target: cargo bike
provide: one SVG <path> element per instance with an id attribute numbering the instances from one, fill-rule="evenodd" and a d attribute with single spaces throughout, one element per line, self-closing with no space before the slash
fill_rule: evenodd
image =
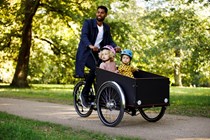
<path id="1" fill-rule="evenodd" d="M 114 127 L 120 123 L 125 113 L 131 114 L 129 115 L 134 116 L 140 114 L 146 120 L 150 122 L 155 122 L 161 119 L 165 113 L 166 107 L 169 106 L 169 85 L 170 83 L 169 78 L 159 75 L 151 73 L 141 70 L 134 72 L 134 78 L 127 77 L 120 74 L 111 72 L 98 68 L 96 70 L 96 79 L 90 91 L 89 95 L 89 100 L 91 101 L 91 105 L 87 108 L 82 106 L 80 98 L 82 90 L 85 84 L 85 79 L 83 79 L 75 85 L 73 93 L 74 99 L 74 106 L 76 111 L 79 116 L 83 117 L 87 117 L 91 114 L 93 110 L 97 110 L 98 115 L 100 119 L 103 124 L 110 127 Z"/>

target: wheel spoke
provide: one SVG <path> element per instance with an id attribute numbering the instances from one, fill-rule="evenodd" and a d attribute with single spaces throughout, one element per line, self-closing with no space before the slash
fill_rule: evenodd
<path id="1" fill-rule="evenodd" d="M 116 126 L 120 122 L 122 118 L 124 113 L 124 109 L 120 103 L 121 103 L 122 98 L 118 88 L 115 85 L 111 84 L 105 84 L 101 89 L 98 94 L 97 105 L 97 109 L 99 117 L 104 124 L 108 126 Z"/>

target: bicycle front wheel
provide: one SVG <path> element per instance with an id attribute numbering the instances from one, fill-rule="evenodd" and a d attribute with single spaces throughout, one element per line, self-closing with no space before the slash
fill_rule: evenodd
<path id="1" fill-rule="evenodd" d="M 113 127 L 119 124 L 121 121 L 123 117 L 124 113 L 125 100 L 124 95 L 120 87 L 117 83 L 110 81 L 106 82 L 100 87 L 100 88 L 98 92 L 97 101 L 97 110 L 99 117 L 103 124 L 107 125 L 105 126 Z"/>

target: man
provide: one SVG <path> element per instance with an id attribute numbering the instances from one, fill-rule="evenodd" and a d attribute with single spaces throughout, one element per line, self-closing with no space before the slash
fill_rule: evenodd
<path id="1" fill-rule="evenodd" d="M 86 83 L 84 87 L 81 95 L 82 105 L 86 107 L 88 106 L 88 95 L 90 91 L 91 86 L 94 81 L 96 68 L 100 63 L 100 61 L 98 57 L 98 53 L 100 49 L 104 46 L 109 45 L 113 46 L 116 50 L 116 51 L 120 51 L 120 48 L 115 46 L 117 45 L 113 42 L 112 37 L 110 32 L 110 28 L 107 24 L 103 22 L 107 15 L 108 9 L 104 6 L 99 6 L 97 9 L 96 15 L 96 19 L 91 19 L 85 20 L 82 29 L 81 37 L 79 45 L 76 56 L 76 76 L 79 77 L 84 77 L 84 67 L 87 66 L 90 70 L 90 71 L 86 79 Z"/>

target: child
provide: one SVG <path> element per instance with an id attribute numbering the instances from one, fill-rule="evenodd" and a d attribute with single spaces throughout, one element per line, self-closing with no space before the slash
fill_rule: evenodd
<path id="1" fill-rule="evenodd" d="M 107 45 L 103 47 L 99 54 L 99 58 L 103 61 L 102 62 L 99 67 L 99 68 L 113 72 L 117 72 L 117 69 L 115 61 L 114 63 L 115 52 L 114 48 L 110 45 Z"/>
<path id="2" fill-rule="evenodd" d="M 128 49 L 126 49 L 122 51 L 121 54 L 121 60 L 122 64 L 119 66 L 118 71 L 120 74 L 130 77 L 134 78 L 133 73 L 133 72 L 137 71 L 137 69 L 130 65 L 130 64 L 132 57 L 132 51 Z"/>

